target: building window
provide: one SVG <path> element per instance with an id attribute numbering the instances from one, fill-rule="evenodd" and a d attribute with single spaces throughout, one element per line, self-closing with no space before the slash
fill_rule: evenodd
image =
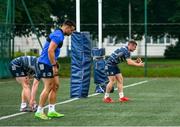
<path id="1" fill-rule="evenodd" d="M 157 37 L 155 37 L 157 36 L 153 37 L 153 44 L 157 44 L 158 42 L 157 41 Z"/>
<path id="2" fill-rule="evenodd" d="M 160 36 L 159 38 L 159 42 L 160 44 L 164 44 L 164 36 Z"/>
<path id="3" fill-rule="evenodd" d="M 170 43 L 171 41 L 170 40 L 170 36 L 168 34 L 166 37 L 166 43 Z"/>
<path id="4" fill-rule="evenodd" d="M 147 43 L 151 43 L 151 37 L 149 36 L 147 36 L 146 41 Z"/>

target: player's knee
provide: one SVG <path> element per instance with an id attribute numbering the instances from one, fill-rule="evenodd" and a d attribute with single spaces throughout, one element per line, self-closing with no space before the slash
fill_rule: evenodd
<path id="1" fill-rule="evenodd" d="M 55 84 L 51 83 L 49 85 L 49 89 L 53 89 L 54 85 Z"/>
<path id="2" fill-rule="evenodd" d="M 122 77 L 120 79 L 123 83 L 123 77 Z"/>
<path id="3" fill-rule="evenodd" d="M 30 89 L 30 85 L 26 83 L 23 83 L 22 86 L 24 89 Z"/>
<path id="4" fill-rule="evenodd" d="M 53 84 L 51 83 L 47 84 L 45 84 L 44 89 L 44 91 L 49 92 L 50 92 L 53 87 Z"/>
<path id="5" fill-rule="evenodd" d="M 116 78 L 113 78 L 108 81 L 112 84 L 114 84 L 116 80 L 114 79 Z"/>
<path id="6" fill-rule="evenodd" d="M 59 84 L 54 84 L 52 88 L 52 90 L 57 91 L 59 87 Z"/>

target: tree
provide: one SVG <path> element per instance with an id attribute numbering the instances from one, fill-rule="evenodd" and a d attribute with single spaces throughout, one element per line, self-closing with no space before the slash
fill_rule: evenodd
<path id="1" fill-rule="evenodd" d="M 50 3 L 51 9 L 52 7 L 52 14 L 58 17 L 59 19 L 59 23 L 62 23 L 65 19 L 69 19 L 74 20 L 76 19 L 76 4 L 75 6 L 76 0 L 52 0 Z"/>
<path id="2" fill-rule="evenodd" d="M 29 0 L 24 0 L 24 1 L 26 4 L 27 8 L 34 23 L 37 31 L 40 32 L 42 33 L 40 34 L 46 34 L 41 32 L 43 31 L 41 30 L 48 30 L 51 28 L 44 25 L 52 22 L 51 18 L 50 20 L 50 15 L 52 11 L 52 8 L 49 6 L 50 0 L 31 0 L 31 2 L 27 1 Z M 24 8 L 22 3 L 21 0 L 16 0 L 15 9 L 15 31 L 14 29 L 15 35 L 21 36 L 24 35 L 24 36 L 27 35 L 32 32 L 32 25 L 31 27 L 30 22 Z"/>
<path id="3" fill-rule="evenodd" d="M 171 45 L 166 48 L 164 55 L 166 58 L 180 58 L 180 53 L 179 55 L 180 47 L 180 33 L 179 28 L 180 30 L 180 25 L 175 25 L 173 30 L 172 28 L 169 32 L 169 33 L 175 37 L 179 38 L 178 39 L 178 42 L 176 42 L 176 45 Z M 168 21 L 174 23 L 179 23 L 180 21 L 180 1 L 178 0 L 174 0 L 175 4 L 176 3 L 173 7 L 173 9 L 174 13 L 168 18 Z"/>
<path id="4" fill-rule="evenodd" d="M 175 45 L 171 45 L 166 48 L 164 55 L 166 58 L 177 58 L 175 59 L 180 58 L 180 53 L 179 55 L 180 47 L 180 42 L 176 42 L 178 43 Z"/>
<path id="5" fill-rule="evenodd" d="M 118 0 L 103 0 L 103 36 L 112 35 L 116 35 L 120 37 L 128 37 L 128 5 L 130 1 L 132 6 L 132 34 L 142 36 L 144 33 L 144 25 L 143 27 L 144 19 L 144 0 L 125 0 L 124 1 Z M 29 0 L 25 0 L 26 3 L 31 16 L 35 24 L 37 29 L 42 31 L 43 30 L 48 31 L 53 23 L 50 17 L 51 14 L 57 16 L 59 19 L 59 23 L 62 23 L 66 18 L 71 19 L 75 21 L 76 14 L 75 6 L 76 0 L 32 0 L 29 3 Z M 148 0 L 148 23 L 178 23 L 180 20 L 180 13 L 179 9 L 180 5 L 180 0 Z M 97 35 L 98 29 L 98 0 L 81 0 L 81 31 L 89 31 L 92 33 Z M 24 25 L 29 23 L 29 21 L 22 5 L 21 0 L 16 0 L 16 18 L 15 31 L 17 35 L 25 35 L 31 31 L 31 25 Z M 148 35 L 152 36 L 156 36 L 161 35 L 168 33 L 175 37 L 180 35 L 178 30 L 176 30 L 180 25 L 158 25 L 152 24 L 154 25 L 148 25 Z M 137 23 L 142 24 L 137 26 Z M 46 23 L 49 26 L 45 26 Z M 43 25 L 36 25 L 41 24 Z"/>
<path id="6" fill-rule="evenodd" d="M 166 1 L 162 0 L 150 0 L 149 5 L 148 18 L 148 22 L 152 23 L 156 23 L 148 27 L 148 33 L 153 36 L 155 36 L 167 34 L 167 33 L 172 35 L 173 36 L 177 35 L 175 28 L 180 26 L 176 26 L 169 23 L 173 23 L 171 19 L 176 11 L 177 9 L 178 11 L 177 4 L 178 0 L 170 0 Z M 177 22 L 176 20 L 174 23 Z M 163 24 L 164 23 L 166 24 Z"/>

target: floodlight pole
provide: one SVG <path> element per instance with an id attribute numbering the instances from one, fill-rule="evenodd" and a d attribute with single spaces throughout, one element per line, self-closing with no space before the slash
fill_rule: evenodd
<path id="1" fill-rule="evenodd" d="M 76 0 L 76 31 L 79 32 L 80 32 L 80 0 Z"/>
<path id="2" fill-rule="evenodd" d="M 98 0 L 98 47 L 99 49 L 102 48 L 102 0 Z"/>
<path id="3" fill-rule="evenodd" d="M 144 76 L 147 77 L 147 0 L 144 0 L 144 29 L 145 35 L 144 33 L 145 41 L 145 63 L 144 72 Z"/>

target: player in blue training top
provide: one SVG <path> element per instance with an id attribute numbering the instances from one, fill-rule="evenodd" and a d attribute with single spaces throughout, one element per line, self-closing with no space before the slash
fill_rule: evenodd
<path id="1" fill-rule="evenodd" d="M 34 56 L 22 56 L 17 58 L 16 58 L 11 61 L 9 65 L 9 69 L 11 73 L 14 77 L 16 77 L 17 82 L 21 84 L 22 85 L 21 102 L 20 111 L 24 112 L 29 111 L 35 111 L 37 107 L 36 100 L 35 102 L 35 97 L 39 82 L 40 79 L 40 75 L 38 75 L 37 60 L 38 59 Z M 33 84 L 31 89 L 30 85 L 30 77 L 31 79 L 33 75 L 34 79 Z M 29 103 L 29 108 L 28 106 Z"/>
<path id="2" fill-rule="evenodd" d="M 42 78 L 44 84 L 44 88 L 42 91 L 40 96 L 38 108 L 36 114 L 35 112 L 35 117 L 37 118 L 46 120 L 50 118 L 57 117 L 61 117 L 65 115 L 63 114 L 61 114 L 55 111 L 55 107 L 57 91 L 59 86 L 59 82 L 58 69 L 57 59 L 60 53 L 60 48 L 62 47 L 65 34 L 66 35 L 70 36 L 75 29 L 75 24 L 74 22 L 70 20 L 66 20 L 62 25 L 63 26 L 59 29 L 57 29 L 49 35 L 46 42 L 44 46 L 41 54 L 38 61 L 38 64 Z M 46 102 L 47 98 L 48 98 L 49 103 L 49 107 L 47 117 L 44 113 L 44 106 Z"/>
<path id="3" fill-rule="evenodd" d="M 126 61 L 128 65 L 139 66 L 143 67 L 144 65 L 144 64 L 140 58 L 135 59 L 137 60 L 132 60 L 130 57 L 130 52 L 132 52 L 136 49 L 137 43 L 134 41 L 129 41 L 127 46 L 126 47 L 122 47 L 114 51 L 106 61 L 105 70 L 109 80 L 109 82 L 106 87 L 106 91 L 103 100 L 106 103 L 112 103 L 114 102 L 110 97 L 109 95 L 112 88 L 116 80 L 117 82 L 117 86 L 119 94 L 119 101 L 121 102 L 125 102 L 129 100 L 129 98 L 125 97 L 123 91 L 123 77 L 120 70 L 117 65 L 122 62 L 125 61 Z"/>

